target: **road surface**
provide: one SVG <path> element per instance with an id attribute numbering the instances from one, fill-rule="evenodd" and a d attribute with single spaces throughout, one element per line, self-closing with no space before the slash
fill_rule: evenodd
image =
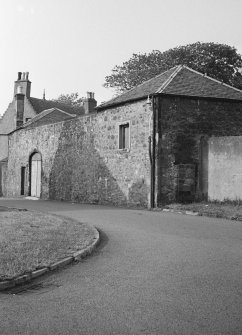
<path id="1" fill-rule="evenodd" d="M 64 215 L 93 225 L 100 230 L 102 241 L 95 253 L 83 261 L 39 278 L 27 286 L 15 289 L 8 293 L 0 293 L 0 335 L 30 335 L 75 335 L 79 334 L 88 335 L 141 335 L 171 335 L 205 334 L 210 335 L 242 335 L 242 222 L 189 216 L 169 213 L 75 204 L 54 201 L 0 200 L 0 205 L 13 206 Z"/>

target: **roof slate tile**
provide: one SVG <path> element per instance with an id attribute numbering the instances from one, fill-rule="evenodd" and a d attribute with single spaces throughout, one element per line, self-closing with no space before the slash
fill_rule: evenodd
<path id="1" fill-rule="evenodd" d="M 59 122 L 74 118 L 75 116 L 74 114 L 70 114 L 63 111 L 57 108 L 50 108 L 52 109 L 45 110 L 42 112 L 38 114 L 33 118 L 24 124 L 23 125 L 21 128 L 28 128 L 37 127 L 43 125 Z"/>
<path id="2" fill-rule="evenodd" d="M 40 99 L 31 97 L 28 99 L 32 105 L 37 114 L 38 114 L 45 110 L 53 108 L 58 108 L 70 114 L 83 114 L 85 113 L 84 108 L 78 107 L 73 107 L 69 105 L 62 103 L 56 102 L 58 101 Z"/>

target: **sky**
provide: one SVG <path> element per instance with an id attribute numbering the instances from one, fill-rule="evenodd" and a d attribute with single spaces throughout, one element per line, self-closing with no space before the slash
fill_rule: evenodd
<path id="1" fill-rule="evenodd" d="M 133 53 L 148 53 L 154 50 L 166 51 L 171 48 L 196 42 L 214 42 L 226 44 L 234 47 L 242 55 L 242 0 L 39 0 L 0 0 L 0 41 L 1 45 L 0 60 L 0 114 L 4 113 L 13 98 L 13 88 L 14 82 L 17 78 L 17 72 L 29 72 L 29 78 L 32 82 L 31 91 L 31 97 L 42 98 L 44 88 L 46 93 L 46 99 L 55 99 L 61 94 L 69 94 L 77 91 L 81 97 L 86 96 L 87 91 L 95 92 L 95 98 L 99 104 L 112 98 L 115 91 L 103 87 L 106 76 L 110 75 L 113 68 L 131 58 Z"/>

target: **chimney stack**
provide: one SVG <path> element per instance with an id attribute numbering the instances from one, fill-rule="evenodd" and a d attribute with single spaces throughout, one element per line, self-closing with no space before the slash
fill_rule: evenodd
<path id="1" fill-rule="evenodd" d="M 30 96 L 31 83 L 28 78 L 29 74 L 29 72 L 18 72 L 18 74 L 17 81 L 15 81 L 14 88 L 14 92 L 16 112 L 16 128 L 20 127 L 23 125 L 24 121 L 24 109 L 25 95 L 28 99 Z"/>
<path id="2" fill-rule="evenodd" d="M 16 109 L 16 128 L 21 127 L 23 125 L 24 115 L 24 100 L 25 96 L 22 92 L 21 94 L 21 90 L 18 91 L 20 92 L 15 95 Z M 18 87 L 18 89 L 21 89 L 21 87 Z"/>
<path id="3" fill-rule="evenodd" d="M 85 113 L 85 114 L 89 114 L 95 112 L 95 107 L 97 106 L 97 102 L 94 97 L 94 93 L 92 92 L 87 92 L 87 98 L 84 99 L 83 102 Z"/>
<path id="4" fill-rule="evenodd" d="M 22 94 L 23 94 L 28 98 L 30 97 L 31 83 L 29 80 L 29 72 L 18 72 L 18 76 L 17 79 L 14 84 L 14 96 L 16 95 L 19 89 L 19 87 L 22 87 Z"/>

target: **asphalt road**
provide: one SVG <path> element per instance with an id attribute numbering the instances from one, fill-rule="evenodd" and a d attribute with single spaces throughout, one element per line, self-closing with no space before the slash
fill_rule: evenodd
<path id="1" fill-rule="evenodd" d="M 0 205 L 5 205 L 51 212 L 95 225 L 101 232 L 102 242 L 94 254 L 83 261 L 42 277 L 25 287 L 15 289 L 8 293 L 0 293 L 0 334 L 62 335 L 91 334 L 99 335 L 128 334 L 132 335 L 175 334 L 183 335 L 196 334 L 217 335 L 242 334 L 242 223 L 238 222 L 190 216 L 168 213 L 133 210 L 45 201 L 9 201 L 1 200 Z"/>

